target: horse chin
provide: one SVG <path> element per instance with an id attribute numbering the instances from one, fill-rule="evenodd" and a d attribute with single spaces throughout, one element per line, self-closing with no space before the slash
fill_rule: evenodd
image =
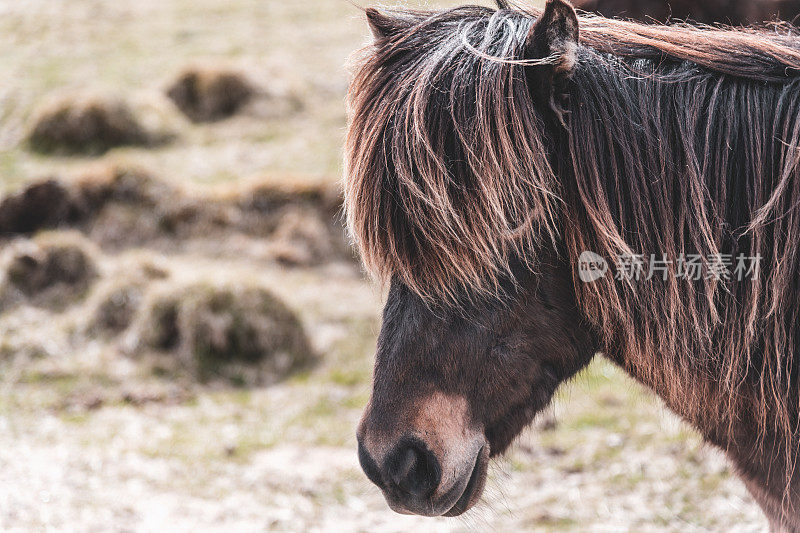
<path id="1" fill-rule="evenodd" d="M 482 448 L 477 456 L 469 479 L 462 494 L 456 502 L 443 516 L 450 517 L 458 516 L 470 510 L 480 499 L 484 490 L 487 476 L 490 453 L 490 446 L 487 442 Z"/>
<path id="2" fill-rule="evenodd" d="M 544 365 L 543 370 L 543 375 L 531 389 L 530 395 L 523 401 L 510 407 L 499 417 L 495 423 L 487 427 L 486 432 L 487 441 L 491 444 L 491 457 L 499 456 L 505 453 L 512 443 L 526 427 L 530 425 L 536 417 L 540 413 L 549 405 L 561 381 L 549 365 Z"/>
<path id="3" fill-rule="evenodd" d="M 524 429 L 532 423 L 535 418 L 546 406 L 545 404 L 533 406 L 522 403 L 505 412 L 504 416 L 500 418 L 498 423 L 488 428 L 486 434 L 487 440 L 491 445 L 491 457 L 495 457 L 502 456 Z"/>

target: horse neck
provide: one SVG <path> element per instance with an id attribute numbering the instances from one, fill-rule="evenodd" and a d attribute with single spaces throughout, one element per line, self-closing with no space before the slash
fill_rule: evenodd
<path id="1" fill-rule="evenodd" d="M 762 268 L 757 280 L 746 283 L 728 283 L 705 279 L 692 283 L 660 278 L 628 284 L 605 278 L 592 284 L 577 283 L 576 292 L 584 313 L 597 328 L 607 354 L 662 397 L 667 405 L 699 429 L 706 439 L 726 449 L 739 467 L 770 487 L 771 498 L 787 481 L 779 466 L 796 462 L 797 431 L 800 322 L 796 302 L 800 300 L 800 216 L 796 209 L 800 200 L 800 81 L 793 79 L 782 85 L 750 82 L 702 71 L 690 65 L 674 63 L 659 66 L 642 59 L 622 67 L 617 59 L 585 50 L 572 83 L 567 151 L 559 157 L 566 214 L 565 233 L 569 256 L 575 258 L 588 249 L 611 260 L 622 254 L 665 255 L 674 262 L 679 256 L 698 255 L 706 259 L 721 253 L 760 255 Z M 798 487 L 800 480 L 794 475 L 791 486 Z M 746 421 L 741 413 L 754 413 Z"/>

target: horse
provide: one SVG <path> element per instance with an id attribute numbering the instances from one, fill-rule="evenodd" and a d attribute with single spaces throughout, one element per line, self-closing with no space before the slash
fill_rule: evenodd
<path id="1" fill-rule="evenodd" d="M 657 22 L 665 23 L 676 20 L 690 20 L 697 23 L 706 24 L 722 23 L 737 26 L 745 26 L 778 20 L 795 21 L 800 14 L 800 1 L 796 0 L 627 0 L 576 0 L 573 5 L 580 10 L 596 13 L 606 17 L 622 17 L 648 23 Z"/>
<path id="2" fill-rule="evenodd" d="M 481 497 L 490 458 L 501 455 L 551 400 L 558 387 L 584 369 L 595 356 L 607 358 L 651 390 L 713 445 L 724 451 L 775 530 L 800 531 L 800 380 L 800 41 L 789 24 L 777 24 L 768 30 L 652 25 L 580 15 L 564 0 L 548 0 L 543 10 L 499 3 L 497 8 L 469 6 L 440 11 L 365 9 L 374 38 L 354 59 L 345 154 L 344 203 L 348 229 L 367 271 L 388 289 L 377 346 L 371 396 L 356 432 L 361 467 L 396 512 L 452 517 L 467 512 Z M 641 257 L 644 268 L 659 266 L 654 276 L 626 276 L 627 258 Z M 734 277 L 733 257 L 749 260 L 747 270 Z"/>

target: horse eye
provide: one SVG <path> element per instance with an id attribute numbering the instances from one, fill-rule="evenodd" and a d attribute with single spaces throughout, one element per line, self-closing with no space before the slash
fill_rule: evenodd
<path id="1" fill-rule="evenodd" d="M 507 344 L 501 339 L 496 339 L 490 349 L 490 355 L 494 358 L 505 358 L 509 357 L 511 353 L 509 349 Z"/>

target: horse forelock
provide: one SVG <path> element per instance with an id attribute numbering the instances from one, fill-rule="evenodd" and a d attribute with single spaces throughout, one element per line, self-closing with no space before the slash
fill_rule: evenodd
<path id="1" fill-rule="evenodd" d="M 464 8 L 441 13 L 403 13 L 411 29 L 368 48 L 350 91 L 350 124 L 346 160 L 346 204 L 349 228 L 368 269 L 381 279 L 397 277 L 426 299 L 452 302 L 465 292 L 494 293 L 509 270 L 509 261 L 514 257 L 531 259 L 531 246 L 543 237 L 555 238 L 557 194 L 539 117 L 526 86 L 524 67 L 516 62 L 533 19 L 520 14 L 504 15 L 482 8 Z"/>
<path id="2" fill-rule="evenodd" d="M 542 118 L 526 87 L 525 68 L 532 63 L 520 60 L 525 36 L 540 12 L 467 7 L 438 12 L 399 10 L 390 12 L 402 30 L 363 49 L 356 61 L 356 71 L 348 96 L 350 120 L 345 159 L 346 214 L 351 235 L 368 270 L 382 281 L 396 276 L 427 300 L 454 302 L 460 293 L 495 293 L 512 257 L 535 262 L 530 246 L 543 238 L 558 239 L 559 184 L 551 165 L 551 142 L 543 135 Z M 781 81 L 800 72 L 800 46 L 789 25 L 772 25 L 770 31 L 647 25 L 583 15 L 581 19 L 581 41 L 588 48 L 625 58 L 684 59 L 717 73 L 763 81 Z"/>

